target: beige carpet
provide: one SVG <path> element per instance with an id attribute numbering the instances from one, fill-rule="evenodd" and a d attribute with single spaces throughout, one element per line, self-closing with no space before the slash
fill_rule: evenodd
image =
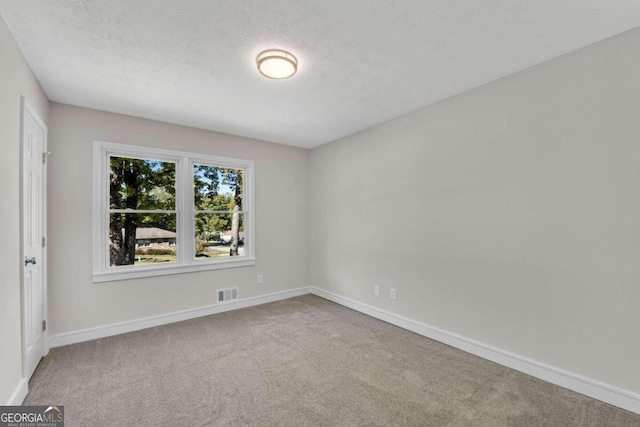
<path id="1" fill-rule="evenodd" d="M 385 323 L 314 296 L 305 296 L 292 299 L 55 349 L 40 364 L 29 385 L 30 392 L 24 404 L 65 405 L 66 426 L 375 426 L 640 426 L 640 416 L 544 382 Z"/>

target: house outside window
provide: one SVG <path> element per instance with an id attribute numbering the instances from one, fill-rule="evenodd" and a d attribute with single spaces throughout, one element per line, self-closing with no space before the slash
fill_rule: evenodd
<path id="1" fill-rule="evenodd" d="M 94 229 L 93 234 L 95 282 L 251 265 L 255 264 L 253 233 L 253 161 L 98 141 L 94 141 Z"/>

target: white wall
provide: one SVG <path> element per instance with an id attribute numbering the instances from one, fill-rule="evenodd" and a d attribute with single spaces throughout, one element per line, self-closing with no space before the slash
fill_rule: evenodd
<path id="1" fill-rule="evenodd" d="M 311 151 L 311 285 L 576 374 L 636 393 L 640 392 L 638 327 L 640 322 L 640 59 L 640 28 L 476 89 Z M 398 288 L 398 301 L 389 300 L 389 287 Z M 382 297 L 373 297 L 373 284 L 382 285 Z"/>
<path id="2" fill-rule="evenodd" d="M 20 129 L 21 95 L 25 97 L 44 121 L 48 122 L 48 112 L 49 102 L 26 62 L 16 43 L 0 16 L 0 150 L 2 150 L 2 160 L 0 168 L 0 180 L 2 187 L 0 210 L 0 224 L 2 224 L 2 243 L 0 249 L 0 405 L 7 403 L 19 382 L 22 376 L 20 282 L 21 278 L 20 229 L 20 188 L 21 170 Z"/>
<path id="3" fill-rule="evenodd" d="M 51 335 L 215 304 L 216 288 L 239 286 L 241 299 L 307 286 L 308 258 L 308 150 L 99 111 L 51 103 L 49 147 L 53 153 L 49 161 L 50 206 L 49 210 L 50 310 Z M 255 161 L 256 266 L 102 283 L 92 283 L 91 235 L 92 225 L 92 143 L 94 139 L 217 155 Z M 264 274 L 264 284 L 256 285 L 257 273 Z"/>

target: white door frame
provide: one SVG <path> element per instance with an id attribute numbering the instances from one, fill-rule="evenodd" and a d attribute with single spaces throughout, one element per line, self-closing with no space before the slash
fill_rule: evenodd
<path id="1" fill-rule="evenodd" d="M 23 299 L 24 295 L 24 260 L 25 256 L 24 241 L 24 193 L 25 189 L 24 184 L 24 145 L 25 115 L 28 113 L 44 131 L 43 154 L 42 189 L 43 193 L 42 198 L 42 223 L 43 237 L 47 237 L 47 176 L 46 159 L 48 140 L 48 127 L 23 95 L 21 98 L 20 141 L 20 180 L 21 184 L 20 193 L 20 229 L 21 295 L 21 318 L 22 332 L 21 336 L 22 348 L 22 365 L 23 377 L 28 380 L 26 356 L 24 341 L 25 341 L 25 320 L 24 303 Z M 43 314 L 42 312 L 44 322 L 48 320 L 48 292 L 47 269 L 47 252 L 48 242 L 46 241 L 42 250 L 41 271 L 43 294 L 42 304 Z M 49 353 L 49 338 L 48 336 L 49 324 L 43 334 L 43 357 Z"/>

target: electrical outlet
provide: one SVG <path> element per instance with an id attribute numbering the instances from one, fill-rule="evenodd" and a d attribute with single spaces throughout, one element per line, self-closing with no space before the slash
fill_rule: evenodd
<path id="1" fill-rule="evenodd" d="M 262 284 L 263 282 L 263 276 L 262 274 L 258 274 L 257 277 L 257 282 L 258 284 Z"/>
<path id="2" fill-rule="evenodd" d="M 380 286 L 378 285 L 374 285 L 374 295 L 376 296 L 380 296 Z"/>
<path id="3" fill-rule="evenodd" d="M 397 300 L 397 290 L 395 288 L 391 288 L 390 291 L 390 299 L 393 300 Z"/>

